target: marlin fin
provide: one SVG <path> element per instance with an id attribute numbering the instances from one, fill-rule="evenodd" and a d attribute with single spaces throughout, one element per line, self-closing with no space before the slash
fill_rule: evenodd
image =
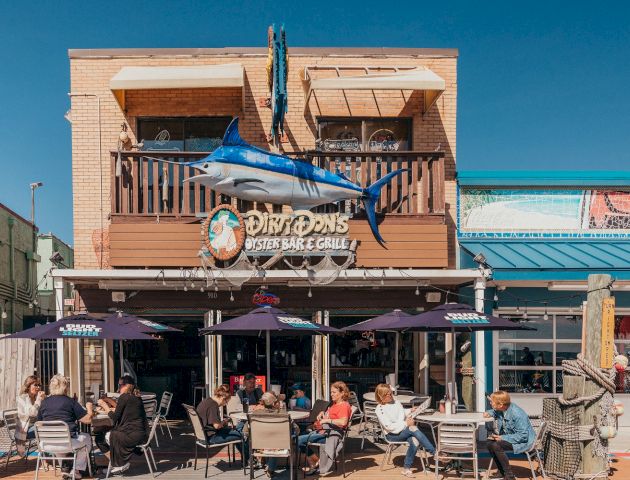
<path id="1" fill-rule="evenodd" d="M 234 180 L 234 185 L 235 187 L 241 184 L 246 183 L 256 182 L 260 183 L 264 183 L 264 181 L 260 179 L 252 178 L 240 178 Z"/>
<path id="2" fill-rule="evenodd" d="M 381 178 L 371 185 L 364 189 L 364 192 L 361 198 L 362 198 L 368 221 L 372 232 L 377 241 L 382 244 L 386 243 L 379 233 L 376 216 L 376 204 L 380 197 L 382 187 L 384 186 L 397 176 L 409 170 L 407 169 L 400 169 L 389 173 Z"/>
<path id="3" fill-rule="evenodd" d="M 232 121 L 227 128 L 222 141 L 222 146 L 238 146 L 247 147 L 250 145 L 243 140 L 240 136 L 238 128 L 238 117 L 235 117 Z"/>

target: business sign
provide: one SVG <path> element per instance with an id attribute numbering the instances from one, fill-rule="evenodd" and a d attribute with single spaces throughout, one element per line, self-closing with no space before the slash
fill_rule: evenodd
<path id="1" fill-rule="evenodd" d="M 220 205 L 211 211 L 203 225 L 202 234 L 205 246 L 210 254 L 218 260 L 228 260 L 235 257 L 242 250 L 248 255 L 274 255 L 279 252 L 306 255 L 316 253 L 339 253 L 349 251 L 351 242 L 348 237 L 350 215 L 335 213 L 320 214 L 305 210 L 298 210 L 291 214 L 261 212 L 254 209 L 242 214 L 229 205 Z"/>
<path id="2" fill-rule="evenodd" d="M 600 364 L 600 368 L 609 369 L 613 367 L 614 349 L 615 314 L 615 300 L 614 296 L 609 298 L 604 298 L 602 308 L 602 325 Z"/>
<path id="3" fill-rule="evenodd" d="M 59 328 L 59 333 L 60 331 L 62 337 L 87 338 L 99 337 L 102 330 L 102 328 L 97 326 L 93 324 L 71 324 L 69 323 Z"/>
<path id="4" fill-rule="evenodd" d="M 270 306 L 274 307 L 280 304 L 280 299 L 277 295 L 267 292 L 262 289 L 258 289 L 252 297 L 252 303 L 260 307 L 266 307 Z"/>
<path id="5" fill-rule="evenodd" d="M 473 312 L 469 313 L 447 313 L 444 318 L 455 325 L 485 324 L 490 323 L 487 316 Z"/>

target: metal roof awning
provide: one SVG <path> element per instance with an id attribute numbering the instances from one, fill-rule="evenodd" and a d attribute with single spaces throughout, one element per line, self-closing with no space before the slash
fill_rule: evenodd
<path id="1" fill-rule="evenodd" d="M 244 84 L 244 70 L 242 64 L 232 64 L 176 67 L 177 66 L 158 67 L 132 66 L 124 67 L 110 79 L 110 87 L 120 106 L 125 110 L 125 90 L 162 89 L 208 88 L 242 88 Z"/>
<path id="2" fill-rule="evenodd" d="M 590 240 L 584 239 L 551 239 L 547 240 L 519 239 L 500 240 L 496 239 L 469 239 L 459 238 L 459 244 L 467 255 L 461 255 L 461 268 L 472 267 L 476 263 L 471 259 L 480 252 L 485 258 L 488 266 L 492 269 L 494 280 L 550 281 L 557 280 L 585 280 L 589 273 L 610 273 L 616 278 L 625 280 L 630 279 L 630 244 L 627 240 L 619 239 Z"/>
<path id="3" fill-rule="evenodd" d="M 427 112 L 446 88 L 445 80 L 428 68 L 422 67 L 361 67 L 307 66 L 304 70 L 303 81 L 305 93 L 305 112 L 308 107 L 310 98 L 314 90 L 419 90 L 424 92 L 424 102 L 423 113 Z M 333 70 L 337 73 L 337 77 L 314 78 L 312 72 L 322 70 Z M 342 76 L 341 71 L 346 70 L 357 70 L 362 69 L 366 72 L 362 75 L 348 75 Z"/>

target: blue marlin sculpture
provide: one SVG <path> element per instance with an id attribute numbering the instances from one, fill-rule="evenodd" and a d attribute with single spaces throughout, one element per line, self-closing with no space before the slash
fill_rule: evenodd
<path id="1" fill-rule="evenodd" d="M 227 128 L 222 144 L 206 158 L 185 164 L 202 172 L 188 180 L 208 187 L 220 193 L 249 201 L 289 205 L 295 210 L 310 209 L 319 205 L 351 199 L 362 199 L 372 233 L 379 242 L 384 243 L 378 229 L 375 207 L 380 195 L 381 188 L 407 170 L 401 169 L 389 173 L 366 188 L 358 186 L 343 175 L 317 167 L 307 162 L 297 161 L 287 156 L 269 152 L 248 144 L 240 136 L 238 129 L 238 118 L 235 118 Z"/>

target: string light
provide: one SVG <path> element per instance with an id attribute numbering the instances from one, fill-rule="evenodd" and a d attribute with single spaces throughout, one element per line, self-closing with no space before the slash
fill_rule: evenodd
<path id="1" fill-rule="evenodd" d="M 183 290 L 186 292 L 188 291 L 187 285 L 185 283 L 184 286 Z"/>
<path id="2" fill-rule="evenodd" d="M 521 318 L 526 319 L 528 318 L 527 305 L 527 301 L 525 304 L 523 316 L 523 317 Z"/>
<path id="3" fill-rule="evenodd" d="M 415 292 L 414 292 L 416 296 L 419 296 L 420 294 L 419 286 L 417 283 L 416 287 Z"/>
<path id="4" fill-rule="evenodd" d="M 230 301 L 233 302 L 234 302 L 234 297 L 232 292 L 232 288 L 230 286 Z"/>
<path id="5" fill-rule="evenodd" d="M 382 274 L 382 276 L 380 282 L 381 286 L 385 285 L 385 280 L 384 282 L 385 276 L 385 272 L 383 269 Z"/>
<path id="6" fill-rule="evenodd" d="M 203 293 L 204 293 L 205 289 L 204 290 L 203 284 L 200 288 L 200 292 Z"/>
<path id="7" fill-rule="evenodd" d="M 547 302 L 545 302 L 545 308 L 543 317 L 543 321 L 544 319 L 545 321 L 549 319 L 549 317 L 547 309 Z"/>
<path id="8" fill-rule="evenodd" d="M 310 298 L 312 298 L 313 294 L 312 296 L 312 291 L 310 285 L 308 291 L 307 296 Z"/>
<path id="9" fill-rule="evenodd" d="M 214 279 L 214 291 L 217 292 L 219 291 L 219 289 L 216 279 Z"/>

